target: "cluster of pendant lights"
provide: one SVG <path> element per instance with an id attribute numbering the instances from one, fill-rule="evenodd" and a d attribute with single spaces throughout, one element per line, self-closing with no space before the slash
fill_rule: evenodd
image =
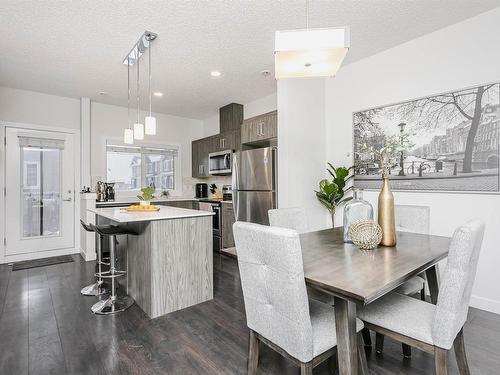
<path id="1" fill-rule="evenodd" d="M 143 124 L 140 120 L 140 65 L 139 63 L 141 55 L 141 39 L 132 51 L 126 58 L 127 72 L 128 94 L 128 101 L 127 105 L 128 113 L 128 126 L 124 131 L 124 144 L 133 144 L 135 140 L 144 140 L 145 135 L 156 135 L 156 118 L 152 114 L 152 100 L 151 77 L 151 49 L 152 51 L 150 34 L 146 33 L 143 35 L 144 41 L 143 46 L 146 45 L 148 49 L 148 61 L 149 65 L 148 74 L 149 88 L 148 86 L 149 102 L 149 115 L 145 117 Z M 131 127 L 130 114 L 130 100 L 131 96 L 130 77 L 130 70 L 133 65 L 135 61 L 137 72 L 136 91 L 137 95 L 136 99 L 137 103 L 137 118 L 135 123 Z"/>

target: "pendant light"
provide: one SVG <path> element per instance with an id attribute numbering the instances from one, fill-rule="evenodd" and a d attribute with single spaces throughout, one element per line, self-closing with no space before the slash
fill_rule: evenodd
<path id="1" fill-rule="evenodd" d="M 148 59 L 149 63 L 149 116 L 145 116 L 145 134 L 148 135 L 156 135 L 156 118 L 152 116 L 152 100 L 151 77 L 151 67 L 152 63 L 151 61 L 152 47 L 150 44 L 149 49 L 149 55 Z"/>
<path id="2" fill-rule="evenodd" d="M 309 0 L 306 0 L 306 29 L 283 31 L 276 31 L 275 36 L 275 75 L 276 79 L 288 78 L 311 77 L 334 77 L 342 63 L 350 46 L 350 35 L 348 26 L 342 27 L 309 29 Z"/>
<path id="3" fill-rule="evenodd" d="M 127 94 L 128 94 L 127 107 L 127 120 L 128 126 L 124 131 L 124 143 L 127 144 L 133 144 L 134 142 L 134 133 L 131 127 L 130 126 L 130 60 L 128 57 L 127 62 L 127 85 L 128 89 Z"/>
<path id="4" fill-rule="evenodd" d="M 144 126 L 145 125 L 140 122 L 140 87 L 139 85 L 140 75 L 139 50 L 138 52 L 137 50 L 137 62 L 136 60 L 137 68 L 137 121 L 134 125 L 134 129 L 133 131 L 134 135 L 134 139 L 139 140 L 144 140 Z"/>

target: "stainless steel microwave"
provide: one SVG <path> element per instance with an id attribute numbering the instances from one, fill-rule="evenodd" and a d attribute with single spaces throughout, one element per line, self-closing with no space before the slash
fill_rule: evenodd
<path id="1" fill-rule="evenodd" d="M 233 150 L 225 150 L 220 152 L 210 153 L 209 156 L 209 175 L 226 175 L 231 174 L 233 158 Z"/>

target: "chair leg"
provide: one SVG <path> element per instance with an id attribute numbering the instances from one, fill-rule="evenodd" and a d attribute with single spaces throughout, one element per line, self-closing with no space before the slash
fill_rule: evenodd
<path id="1" fill-rule="evenodd" d="M 402 343 L 402 349 L 404 358 L 411 358 L 411 347 L 409 345 Z"/>
<path id="2" fill-rule="evenodd" d="M 301 363 L 300 367 L 301 371 L 301 375 L 312 375 L 313 373 L 313 366 L 312 361 L 305 363 Z"/>
<path id="3" fill-rule="evenodd" d="M 470 375 L 466 354 L 465 347 L 463 332 L 463 327 L 459 332 L 457 336 L 454 341 L 454 349 L 458 367 L 460 375 Z"/>
<path id="4" fill-rule="evenodd" d="M 257 372 L 258 363 L 259 355 L 259 341 L 254 331 L 250 329 L 249 336 L 248 352 L 247 369 L 247 375 L 255 375 Z"/>
<path id="5" fill-rule="evenodd" d="M 384 346 L 384 335 L 381 334 L 377 332 L 376 335 L 376 353 L 378 354 L 382 354 Z"/>
<path id="6" fill-rule="evenodd" d="M 359 374 L 362 375 L 367 375 L 369 374 L 365 350 L 365 344 L 364 339 L 362 334 L 358 333 L 357 338 L 358 363 L 359 370 Z"/>
<path id="7" fill-rule="evenodd" d="M 365 327 L 361 332 L 362 332 L 363 340 L 364 338 L 364 343 L 366 347 L 371 347 L 372 345 L 371 337 L 369 329 Z"/>
<path id="8" fill-rule="evenodd" d="M 436 347 L 435 348 L 434 352 L 435 356 L 435 374 L 438 375 L 448 375 L 448 350 Z"/>

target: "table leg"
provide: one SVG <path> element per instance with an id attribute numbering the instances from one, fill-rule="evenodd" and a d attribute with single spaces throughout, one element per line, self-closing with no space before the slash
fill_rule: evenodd
<path id="1" fill-rule="evenodd" d="M 438 297 L 439 291 L 439 286 L 437 272 L 437 266 L 435 265 L 430 268 L 426 270 L 427 281 L 430 293 L 431 301 L 433 304 L 437 304 Z"/>
<path id="2" fill-rule="evenodd" d="M 356 305 L 352 302 L 336 297 L 334 299 L 336 328 L 337 346 L 339 369 L 339 375 L 358 375 L 357 346 L 356 323 Z"/>

